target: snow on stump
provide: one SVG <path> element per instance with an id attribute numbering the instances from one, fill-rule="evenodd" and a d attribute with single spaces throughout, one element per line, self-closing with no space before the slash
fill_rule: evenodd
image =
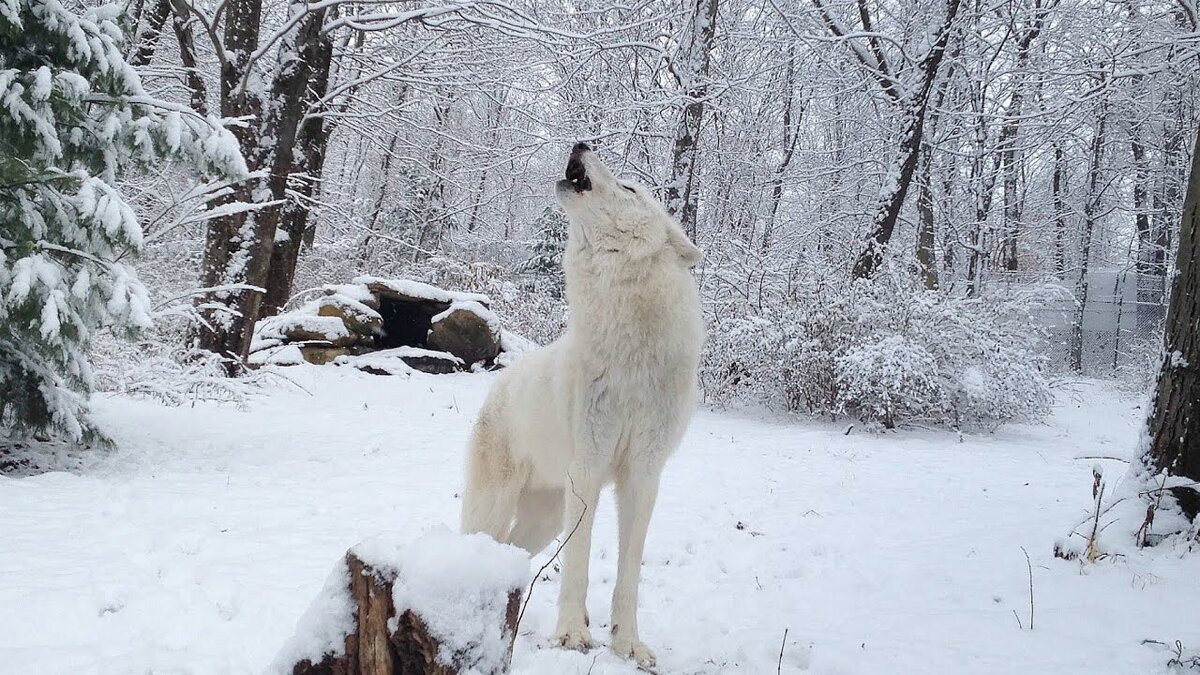
<path id="1" fill-rule="evenodd" d="M 300 621 L 295 634 L 276 659 L 272 672 L 278 675 L 499 675 L 509 670 L 522 591 L 529 574 L 529 557 L 521 550 L 497 543 L 483 534 L 459 535 L 447 531 L 427 534 L 406 545 L 389 536 L 373 538 L 351 548 Z"/>
<path id="2" fill-rule="evenodd" d="M 468 364 L 493 361 L 501 351 L 501 335 L 500 322 L 494 313 L 476 301 L 459 301 L 451 304 L 449 308 L 433 317 L 427 340 L 431 348 L 452 354 Z"/>

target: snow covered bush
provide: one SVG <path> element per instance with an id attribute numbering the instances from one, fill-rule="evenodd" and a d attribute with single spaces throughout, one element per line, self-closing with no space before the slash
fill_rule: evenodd
<path id="1" fill-rule="evenodd" d="M 773 308 L 748 308 L 742 316 L 712 317 L 709 340 L 700 372 L 707 396 L 718 403 L 751 400 L 816 414 L 848 414 L 889 427 L 901 422 L 918 420 L 956 425 L 991 427 L 1009 420 L 1035 419 L 1046 413 L 1051 400 L 1039 344 L 1044 337 L 1029 315 L 1038 298 L 1019 294 L 1009 298 L 965 298 L 924 290 L 899 273 L 881 273 L 874 281 L 837 286 L 814 277 L 797 283 L 786 299 Z"/>
<path id="2" fill-rule="evenodd" d="M 117 186 L 117 179 L 126 169 L 145 166 L 165 157 L 179 158 L 213 174 L 244 175 L 245 167 L 234 140 L 220 124 L 146 96 L 136 72 L 123 60 L 119 6 L 106 5 L 75 15 L 56 0 L 6 0 L 0 4 L 0 112 L 0 348 L 0 427 L 9 438 L 56 434 L 75 443 L 102 440 L 87 418 L 87 398 L 93 385 L 86 348 L 94 330 L 103 326 L 133 331 L 150 325 L 150 310 L 145 289 L 124 260 L 139 247 L 142 235 L 137 218 Z"/>
<path id="3" fill-rule="evenodd" d="M 897 418 L 920 415 L 935 405 L 941 393 L 936 376 L 938 369 L 935 359 L 926 348 L 908 336 L 892 334 L 863 344 L 857 344 L 847 349 L 836 361 L 835 368 L 838 385 L 840 407 L 854 409 L 861 416 L 880 420 L 887 427 L 893 427 Z"/>

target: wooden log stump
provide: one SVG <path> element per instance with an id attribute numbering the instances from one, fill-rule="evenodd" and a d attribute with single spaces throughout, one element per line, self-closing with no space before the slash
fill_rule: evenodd
<path id="1" fill-rule="evenodd" d="M 368 542 L 352 548 L 300 623 L 296 635 L 276 661 L 275 673 L 297 675 L 459 675 L 468 671 L 485 675 L 502 675 L 509 672 L 523 586 L 528 575 L 528 559 L 521 551 L 498 544 L 483 535 L 441 535 L 428 535 L 400 548 L 391 543 Z"/>

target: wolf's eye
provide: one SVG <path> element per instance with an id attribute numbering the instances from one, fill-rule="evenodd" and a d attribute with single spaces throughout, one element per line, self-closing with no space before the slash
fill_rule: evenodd
<path id="1" fill-rule="evenodd" d="M 621 184 L 621 187 L 628 191 L 632 193 L 637 194 L 637 191 L 633 188 L 627 185 Z"/>

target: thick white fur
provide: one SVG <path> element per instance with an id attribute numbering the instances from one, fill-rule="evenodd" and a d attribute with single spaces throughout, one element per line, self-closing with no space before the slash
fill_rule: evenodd
<path id="1" fill-rule="evenodd" d="M 601 486 L 614 482 L 619 516 L 618 575 L 612 601 L 612 648 L 620 655 L 651 666 L 655 656 L 638 638 L 637 599 L 644 542 L 664 463 L 679 443 L 695 404 L 697 368 L 703 333 L 698 293 L 689 269 L 701 255 L 645 188 L 617 179 L 590 150 L 579 153 L 592 188 L 578 194 L 566 180 L 558 183 L 558 198 L 571 222 L 564 260 L 570 316 L 566 334 L 550 345 L 526 356 L 501 374 L 485 403 L 471 438 L 462 519 L 464 532 L 483 532 L 536 554 L 562 532 L 568 533 L 559 599 L 558 640 L 566 647 L 584 649 L 592 646 L 585 603 L 593 522 Z"/>

